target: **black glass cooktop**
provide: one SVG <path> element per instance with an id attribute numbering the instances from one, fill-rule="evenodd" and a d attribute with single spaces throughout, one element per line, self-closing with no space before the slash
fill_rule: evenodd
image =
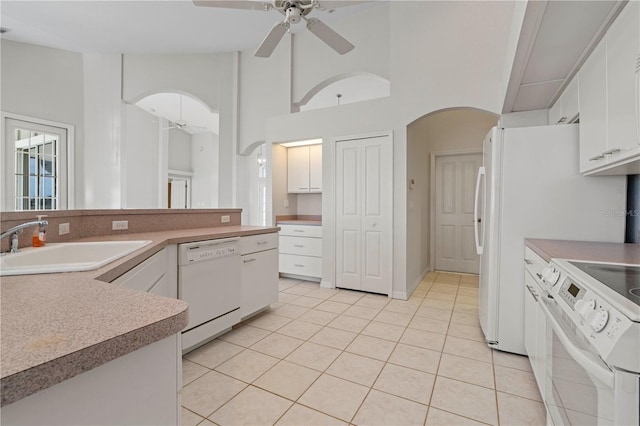
<path id="1" fill-rule="evenodd" d="M 616 265 L 592 263 L 574 262 L 568 262 L 629 300 L 640 306 L 640 266 L 634 266 Z"/>

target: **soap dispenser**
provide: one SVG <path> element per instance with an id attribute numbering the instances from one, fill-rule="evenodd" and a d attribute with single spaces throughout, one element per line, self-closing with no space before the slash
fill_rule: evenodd
<path id="1" fill-rule="evenodd" d="M 38 227 L 34 231 L 32 235 L 32 247 L 43 247 L 46 242 L 46 226 L 42 225 L 38 225 Z M 48 215 L 37 215 L 38 221 L 42 221 L 42 218 Z"/>

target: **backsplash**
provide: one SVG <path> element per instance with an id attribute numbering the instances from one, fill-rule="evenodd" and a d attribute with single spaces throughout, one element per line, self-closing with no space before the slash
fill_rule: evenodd
<path id="1" fill-rule="evenodd" d="M 46 220 L 50 223 L 47 227 L 47 242 L 66 242 L 83 238 L 107 235 L 111 235 L 152 232 L 174 229 L 184 229 L 205 228 L 227 226 L 240 226 L 242 209 L 189 209 L 185 210 L 165 209 L 133 209 L 131 210 L 68 210 L 4 212 L 0 213 L 0 228 L 2 232 L 14 226 L 36 219 L 37 214 L 47 215 Z M 30 247 L 33 228 L 26 228 L 19 236 L 19 247 Z M 128 221 L 128 229 L 116 231 L 112 230 L 112 221 Z M 69 223 L 69 234 L 58 235 L 59 225 L 65 223 Z M 8 250 L 10 246 L 9 237 L 2 241 L 1 248 L 2 253 Z M 222 223 L 221 219 L 222 215 L 229 215 L 230 222 Z"/>

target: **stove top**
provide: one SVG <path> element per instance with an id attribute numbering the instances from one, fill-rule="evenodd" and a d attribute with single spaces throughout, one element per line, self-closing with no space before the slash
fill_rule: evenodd
<path id="1" fill-rule="evenodd" d="M 616 292 L 628 300 L 640 306 L 640 266 L 577 262 L 569 261 L 569 263 Z"/>

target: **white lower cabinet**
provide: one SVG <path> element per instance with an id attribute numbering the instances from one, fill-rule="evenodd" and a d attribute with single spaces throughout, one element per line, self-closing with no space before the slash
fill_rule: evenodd
<path id="1" fill-rule="evenodd" d="M 276 233 L 241 237 L 240 246 L 242 263 L 241 276 L 241 282 L 242 292 L 240 309 L 241 317 L 245 318 L 262 310 L 278 300 L 278 237 Z"/>
<path id="2" fill-rule="evenodd" d="M 137 266 L 116 279 L 112 283 L 121 286 L 166 297 L 177 298 L 177 245 L 170 245 L 152 256 Z"/>
<path id="3" fill-rule="evenodd" d="M 546 370 L 545 366 L 546 358 L 546 316 L 540 304 L 544 302 L 539 298 L 546 297 L 546 292 L 542 290 L 534 276 L 541 272 L 548 263 L 528 248 L 525 253 L 525 267 L 524 280 L 525 290 L 524 295 L 525 299 L 524 304 L 524 343 L 540 393 L 544 398 L 545 390 L 545 378 Z"/>
<path id="4" fill-rule="evenodd" d="M 172 425 L 181 424 L 181 414 L 179 391 L 182 387 L 182 366 L 178 351 L 180 347 L 180 332 L 99 366 L 6 406 L 2 407 L 2 424 L 13 425 L 86 425 L 92 424 L 117 425 Z"/>
<path id="5" fill-rule="evenodd" d="M 281 225 L 281 229 L 279 239 L 279 273 L 302 277 L 306 279 L 320 280 L 322 275 L 322 227 L 317 225 Z"/>

